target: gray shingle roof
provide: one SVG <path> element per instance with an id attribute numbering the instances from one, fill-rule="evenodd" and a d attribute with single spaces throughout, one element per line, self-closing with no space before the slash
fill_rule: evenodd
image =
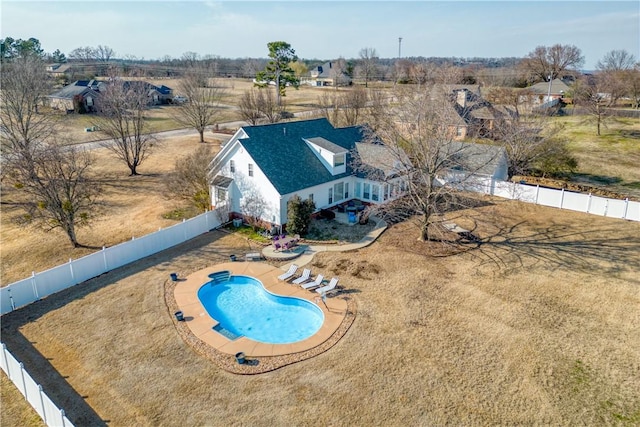
<path id="1" fill-rule="evenodd" d="M 341 148 L 350 152 L 355 147 L 355 143 L 363 139 L 362 129 L 358 127 L 334 128 L 325 118 L 302 121 L 242 127 L 248 137 L 239 141 L 280 194 L 288 194 L 351 175 L 350 155 L 347 155 L 346 172 L 335 176 L 325 167 L 304 140 L 321 137 Z"/>

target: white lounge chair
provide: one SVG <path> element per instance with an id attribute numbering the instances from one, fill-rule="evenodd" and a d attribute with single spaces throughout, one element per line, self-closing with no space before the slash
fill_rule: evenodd
<path id="1" fill-rule="evenodd" d="M 301 276 L 293 280 L 292 283 L 293 284 L 297 285 L 302 284 L 310 280 L 311 270 L 305 268 Z"/>
<path id="2" fill-rule="evenodd" d="M 338 281 L 338 278 L 334 277 L 333 277 L 329 283 L 328 285 L 315 289 L 316 292 L 320 294 L 324 294 L 330 291 L 334 290 L 337 285 Z"/>
<path id="3" fill-rule="evenodd" d="M 294 276 L 298 268 L 297 264 L 292 264 L 287 271 L 281 275 L 280 274 L 277 279 L 285 281 L 289 279 Z"/>
<path id="4" fill-rule="evenodd" d="M 310 290 L 321 286 L 324 279 L 323 275 L 319 274 L 314 281 L 309 282 L 301 285 L 302 288 L 305 289 Z"/>

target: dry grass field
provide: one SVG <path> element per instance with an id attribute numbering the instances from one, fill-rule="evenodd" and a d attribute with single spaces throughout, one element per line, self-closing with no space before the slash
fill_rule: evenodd
<path id="1" fill-rule="evenodd" d="M 408 223 L 394 225 L 371 247 L 347 253 L 321 253 L 313 260 L 313 268 L 340 277 L 345 290 L 339 297 L 353 298 L 358 306 L 357 320 L 340 343 L 316 358 L 258 376 L 238 376 L 219 370 L 180 339 L 162 295 L 169 272 L 187 273 L 227 260 L 229 254 L 246 252 L 252 245 L 239 236 L 214 232 L 62 292 L 2 317 L 2 340 L 78 427 L 82 425 L 494 425 L 640 425 L 640 224 L 496 199 L 485 199 L 485 206 L 452 214 L 461 226 L 475 223 L 483 244 L 451 257 L 431 257 Z M 128 170 L 103 149 L 94 150 L 98 162 L 94 172 L 102 184 L 102 203 L 93 226 L 78 231 L 80 242 L 93 248 L 112 245 L 175 223 L 162 215 L 185 208 L 181 202 L 165 198 L 162 176 L 173 168 L 175 160 L 198 147 L 196 136 L 165 139 L 136 177 L 128 177 Z M 73 249 L 61 233 L 17 225 L 13 191 L 3 187 L 0 226 L 1 253 L 0 282 L 4 285 L 96 250 L 89 248 Z M 43 425 L 3 376 L 1 422 L 3 426 Z M 290 91 L 287 97 L 300 105 L 315 102 L 317 89 Z M 620 169 L 625 184 L 638 180 L 633 173 Z M 208 134 L 214 153 L 220 141 Z M 625 145 L 633 159 L 638 149 Z M 626 140 L 609 145 L 617 150 Z M 588 166 L 596 174 L 596 161 Z"/>
<path id="2" fill-rule="evenodd" d="M 34 374 L 77 425 L 443 425 L 531 424 L 554 425 L 637 425 L 640 421 L 640 299 L 639 282 L 640 224 L 492 199 L 485 207 L 458 213 L 460 221 L 476 221 L 483 245 L 455 256 L 435 258 L 424 255 L 409 224 L 394 225 L 369 248 L 347 253 L 320 253 L 313 261 L 314 268 L 341 277 L 345 290 L 341 297 L 355 298 L 359 310 L 354 324 L 340 343 L 319 357 L 258 376 L 237 376 L 220 370 L 185 344 L 178 335 L 163 298 L 163 286 L 171 270 L 184 274 L 227 259 L 228 254 L 248 245 L 239 237 L 215 231 L 177 247 L 67 290 L 3 317 L 3 339 L 15 355 L 35 370 Z"/>

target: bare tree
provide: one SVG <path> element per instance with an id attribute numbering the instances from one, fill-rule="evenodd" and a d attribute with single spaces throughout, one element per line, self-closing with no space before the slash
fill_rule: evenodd
<path id="1" fill-rule="evenodd" d="M 343 113 L 345 126 L 353 126 L 361 123 L 363 109 L 367 106 L 368 97 L 367 94 L 367 90 L 359 86 L 357 86 L 350 90 L 343 92 L 341 96 L 341 105 Z"/>
<path id="2" fill-rule="evenodd" d="M 391 203 L 380 205 L 380 214 L 393 221 L 403 220 L 409 217 L 415 219 L 419 230 L 419 239 L 423 241 L 441 240 L 445 230 L 442 226 L 444 214 L 461 202 L 460 189 L 474 179 L 474 173 L 491 160 L 484 156 L 480 156 L 475 144 L 467 144 L 454 141 L 455 131 L 450 125 L 455 122 L 455 111 L 452 107 L 448 94 L 443 91 L 439 93 L 435 89 L 418 91 L 404 86 L 396 86 L 394 94 L 395 108 L 384 117 L 370 140 L 373 145 L 378 139 L 384 142 L 393 170 L 407 177 L 404 183 L 404 196 Z M 373 179 L 380 179 L 379 171 L 374 171 L 368 175 Z M 447 178 L 451 174 L 455 174 L 456 184 L 452 184 Z"/>
<path id="3" fill-rule="evenodd" d="M 174 119 L 184 126 L 195 128 L 198 132 L 200 136 L 200 142 L 204 144 L 204 132 L 207 126 L 214 125 L 221 115 L 221 109 L 220 102 L 225 93 L 224 87 L 216 86 L 212 86 L 202 87 L 202 70 L 194 69 L 190 69 L 179 82 L 178 87 L 179 92 L 187 98 L 187 101 L 177 106 L 173 115 Z"/>
<path id="4" fill-rule="evenodd" d="M 494 133 L 498 144 L 505 148 L 508 161 L 508 178 L 518 175 L 529 175 L 533 173 L 539 173 L 543 175 L 550 173 L 555 174 L 572 171 L 577 166 L 577 162 L 569 152 L 566 141 L 557 138 L 561 128 L 551 125 L 545 117 L 527 116 L 520 116 L 511 120 L 502 121 L 495 126 Z"/>
<path id="5" fill-rule="evenodd" d="M 587 110 L 589 118 L 596 124 L 596 135 L 601 136 L 601 128 L 606 121 L 609 115 L 608 109 L 612 101 L 611 94 L 607 92 L 604 76 L 586 76 L 577 80 L 573 86 L 573 94 L 574 104 L 578 104 Z"/>
<path id="6" fill-rule="evenodd" d="M 68 56 L 70 60 L 86 62 L 94 61 L 96 58 L 95 49 L 89 46 L 79 47 L 71 51 Z"/>
<path id="7" fill-rule="evenodd" d="M 176 160 L 174 171 L 166 176 L 165 183 L 169 194 L 187 201 L 201 211 L 209 208 L 210 204 L 208 170 L 208 165 L 213 157 L 211 148 L 207 145 L 200 145 L 197 150 L 181 159 Z"/>
<path id="8" fill-rule="evenodd" d="M 632 69 L 636 63 L 636 58 L 626 50 L 613 50 L 606 53 L 604 57 L 596 63 L 596 68 L 601 71 L 623 71 Z"/>
<path id="9" fill-rule="evenodd" d="M 347 61 L 343 58 L 339 58 L 332 62 L 332 66 L 330 72 L 330 76 L 333 80 L 333 84 L 337 91 L 338 86 L 344 86 L 348 81 L 348 77 L 346 76 L 347 68 Z"/>
<path id="10" fill-rule="evenodd" d="M 252 125 L 257 125 L 262 117 L 262 113 L 260 110 L 258 98 L 260 89 L 252 88 L 241 95 L 239 102 L 239 115 L 241 119 Z"/>
<path id="11" fill-rule="evenodd" d="M 108 46 L 104 45 L 98 45 L 93 51 L 96 60 L 98 61 L 108 63 L 115 54 L 114 50 Z"/>
<path id="12" fill-rule="evenodd" d="M 53 144 L 39 144 L 39 148 L 35 150 L 31 159 L 23 158 L 12 164 L 12 171 L 8 178 L 13 186 L 26 196 L 21 206 L 25 209 L 26 214 L 22 218 L 27 222 L 36 222 L 48 230 L 61 228 L 75 248 L 81 246 L 77 240 L 76 228 L 89 225 L 99 190 L 97 183 L 91 180 L 88 173 L 93 161 L 91 155 L 86 151 L 81 151 L 74 147 Z"/>
<path id="13" fill-rule="evenodd" d="M 611 105 L 615 105 L 619 99 L 626 96 L 631 97 L 633 92 L 635 72 L 634 67 L 636 64 L 636 58 L 625 50 L 611 50 L 597 63 L 596 67 L 601 72 L 596 76 L 600 81 L 600 85 L 606 92 L 610 98 Z"/>
<path id="14" fill-rule="evenodd" d="M 324 92 L 317 98 L 321 117 L 325 118 L 335 127 L 340 127 L 340 112 L 339 99 L 338 95 L 334 92 Z"/>
<path id="15" fill-rule="evenodd" d="M 14 157 L 30 158 L 37 142 L 49 140 L 55 132 L 57 119 L 55 115 L 43 112 L 42 106 L 51 87 L 51 83 L 48 77 L 42 60 L 34 55 L 31 55 L 14 59 L 11 63 L 4 64 L 0 78 L 2 88 L 0 110 L 0 133 L 3 158 L 7 161 Z"/>
<path id="16" fill-rule="evenodd" d="M 282 113 L 284 110 L 284 103 L 279 106 L 271 90 L 259 89 L 253 88 L 244 93 L 241 97 L 239 104 L 239 114 L 242 119 L 253 125 L 255 125 L 264 120 L 268 123 L 278 123 L 282 118 Z"/>
<path id="17" fill-rule="evenodd" d="M 376 75 L 377 69 L 378 55 L 375 49 L 367 47 L 360 50 L 359 54 L 360 60 L 358 66 L 359 74 L 365 81 L 365 87 L 368 87 L 368 82 Z"/>
<path id="18" fill-rule="evenodd" d="M 561 76 L 565 72 L 579 68 L 584 62 L 584 58 L 580 49 L 573 45 L 563 45 L 557 44 L 550 47 L 538 46 L 523 59 L 521 65 L 526 72 L 536 81 L 549 81 Z"/>
<path id="19" fill-rule="evenodd" d="M 97 101 L 97 115 L 93 120 L 94 125 L 98 126 L 105 134 L 114 140 L 105 142 L 103 146 L 113 152 L 115 156 L 126 164 L 130 171 L 130 176 L 138 175 L 137 169 L 152 151 L 154 139 L 147 131 L 146 113 L 149 102 L 148 95 L 150 88 L 146 82 L 134 80 L 128 81 L 112 77 Z"/>

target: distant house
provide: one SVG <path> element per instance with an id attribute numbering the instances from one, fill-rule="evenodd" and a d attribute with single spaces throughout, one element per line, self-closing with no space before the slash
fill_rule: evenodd
<path id="1" fill-rule="evenodd" d="M 552 107 L 558 104 L 569 93 L 570 87 L 563 81 L 557 78 L 549 82 L 540 82 L 524 89 L 519 97 L 519 101 L 523 106 L 524 110 L 532 110 L 547 107 Z"/>
<path id="2" fill-rule="evenodd" d="M 95 111 L 95 104 L 100 94 L 100 90 L 105 88 L 106 83 L 95 80 L 80 80 L 66 86 L 54 93 L 48 96 L 49 101 L 52 108 L 69 112 L 78 111 L 78 109 L 85 112 L 91 112 Z"/>
<path id="3" fill-rule="evenodd" d="M 78 80 L 73 83 L 68 85 L 48 96 L 49 101 L 52 108 L 69 112 L 80 111 L 89 113 L 96 110 L 95 104 L 100 95 L 107 87 L 109 83 L 104 81 L 92 80 Z M 143 81 L 124 81 L 125 88 L 135 85 L 142 85 L 147 96 L 149 105 L 155 105 L 171 103 L 173 98 L 173 89 L 163 85 L 159 87 Z"/>
<path id="4" fill-rule="evenodd" d="M 449 108 L 451 108 L 449 115 L 452 119 L 450 126 L 453 140 L 463 140 L 468 137 L 484 137 L 491 138 L 498 122 L 505 120 L 511 120 L 517 117 L 517 112 L 514 107 L 506 106 L 495 106 L 481 96 L 481 90 L 479 85 L 448 85 L 440 87 L 435 87 L 434 92 L 435 96 L 443 91 L 450 101 Z"/>
<path id="5" fill-rule="evenodd" d="M 399 196 L 404 188 L 404 176 L 382 145 L 364 144 L 364 127 L 334 128 L 325 118 L 303 121 L 241 127 L 210 163 L 211 203 L 214 208 L 226 208 L 231 216 L 258 216 L 264 223 L 279 227 L 287 223 L 287 203 L 292 196 L 297 195 L 303 199 L 311 198 L 318 209 L 332 207 L 356 199 L 371 204 L 379 204 Z M 353 163 L 354 156 L 359 157 L 371 173 L 363 173 L 364 169 L 354 168 Z"/>
<path id="6" fill-rule="evenodd" d="M 315 67 L 310 70 L 309 75 L 304 81 L 305 84 L 313 86 L 346 86 L 351 84 L 352 79 L 348 76 L 344 70 L 339 70 L 336 66 L 336 62 L 330 61 Z"/>

